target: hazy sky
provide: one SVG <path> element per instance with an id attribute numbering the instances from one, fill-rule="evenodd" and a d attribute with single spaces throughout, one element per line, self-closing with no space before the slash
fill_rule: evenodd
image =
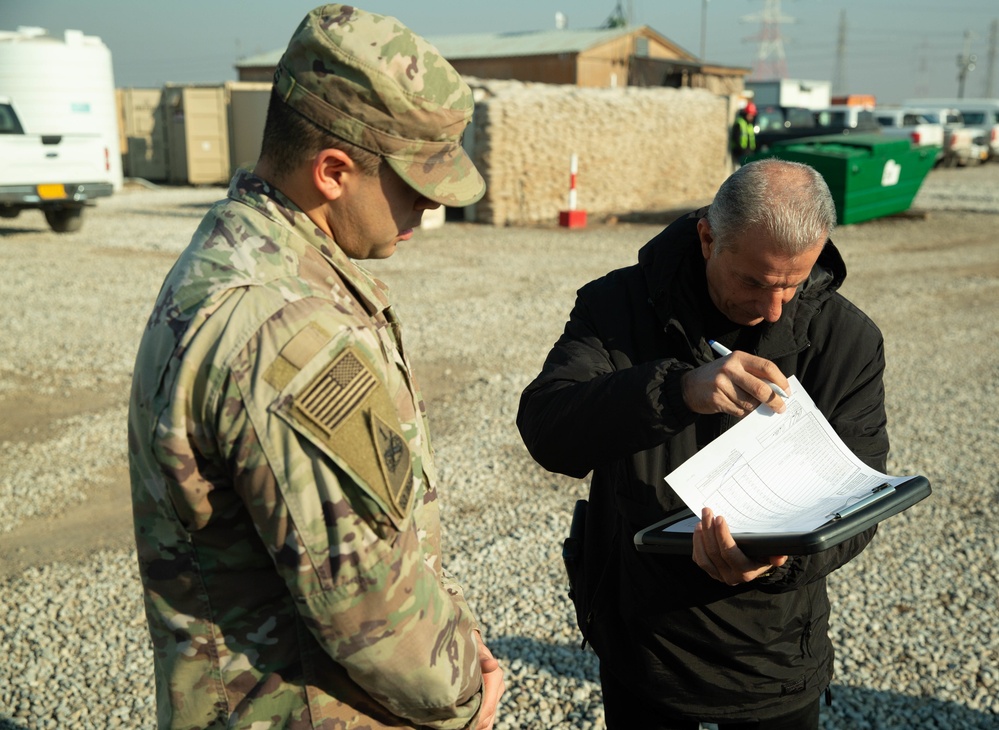
<path id="1" fill-rule="evenodd" d="M 880 104 L 917 96 L 956 96 L 958 92 L 958 57 L 965 52 L 966 33 L 971 33 L 968 52 L 978 55 L 977 68 L 967 75 L 964 97 L 983 96 L 988 78 L 991 21 L 999 19 L 999 0 L 783 0 L 780 11 L 796 21 L 780 25 L 789 78 L 835 80 L 841 11 L 846 13 L 845 53 L 842 74 L 849 92 L 875 94 Z M 283 48 L 296 24 L 318 2 L 295 0 L 0 0 L 0 30 L 12 30 L 22 25 L 39 26 L 57 34 L 72 28 L 100 37 L 111 50 L 117 87 L 158 87 L 167 82 L 219 82 L 236 78 L 234 63 L 242 57 Z M 614 0 L 372 0 L 359 7 L 397 17 L 420 34 L 430 36 L 463 33 L 520 31 L 554 28 L 556 11 L 566 14 L 570 28 L 592 28 L 601 25 L 620 3 Z M 622 0 L 620 5 L 636 25 L 647 25 L 698 56 L 701 50 L 702 16 L 706 16 L 704 57 L 712 62 L 752 68 L 759 53 L 761 22 L 746 17 L 763 14 L 765 0 Z M 992 96 L 999 96 L 999 60 L 993 61 Z"/>

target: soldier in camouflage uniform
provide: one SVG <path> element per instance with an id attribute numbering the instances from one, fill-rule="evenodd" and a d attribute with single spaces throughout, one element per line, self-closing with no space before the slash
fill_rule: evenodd
<path id="1" fill-rule="evenodd" d="M 461 147 L 460 137 L 472 114 L 471 90 L 437 51 L 396 20 L 336 4 L 313 10 L 299 26 L 278 66 L 260 161 L 253 172 L 239 171 L 225 199 L 213 206 L 164 283 L 142 339 L 136 363 L 129 417 L 129 447 L 136 542 L 155 659 L 158 724 L 160 728 L 380 728 L 385 727 L 490 728 L 503 687 L 503 672 L 485 645 L 460 589 L 442 568 L 437 479 L 424 409 L 385 287 L 351 260 L 390 256 L 399 240 L 408 240 L 425 209 L 474 203 L 484 192 L 484 182 Z"/>

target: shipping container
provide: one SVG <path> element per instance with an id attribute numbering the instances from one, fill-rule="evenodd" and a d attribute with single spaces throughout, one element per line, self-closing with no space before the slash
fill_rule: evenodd
<path id="1" fill-rule="evenodd" d="M 167 133 L 162 104 L 162 90 L 153 88 L 126 88 L 118 90 L 118 97 L 123 136 L 125 140 L 124 167 L 126 176 L 153 181 L 163 181 L 168 180 Z"/>
<path id="2" fill-rule="evenodd" d="M 190 86 L 168 85 L 163 88 L 163 107 L 166 120 L 167 138 L 168 180 L 172 183 L 199 185 L 226 184 L 230 179 L 230 165 L 228 119 L 224 85 Z"/>
<path id="3" fill-rule="evenodd" d="M 225 84 L 228 106 L 230 146 L 230 162 L 231 174 L 241 167 L 250 167 L 255 164 L 260 152 L 272 86 L 271 82 L 254 82 L 230 81 Z"/>

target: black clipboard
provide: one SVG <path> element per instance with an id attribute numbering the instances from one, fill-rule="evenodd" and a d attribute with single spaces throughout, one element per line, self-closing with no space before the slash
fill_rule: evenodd
<path id="1" fill-rule="evenodd" d="M 923 476 L 915 476 L 885 491 L 884 495 L 868 501 L 859 509 L 845 508 L 843 517 L 834 517 L 828 522 L 809 532 L 793 533 L 732 533 L 736 543 L 745 554 L 760 556 L 813 554 L 830 548 L 890 517 L 910 507 L 930 495 L 931 489 L 928 479 Z M 634 541 L 637 550 L 643 552 L 690 555 L 692 551 L 692 532 L 666 532 L 665 528 L 683 520 L 695 517 L 691 510 L 684 508 L 635 534 Z"/>

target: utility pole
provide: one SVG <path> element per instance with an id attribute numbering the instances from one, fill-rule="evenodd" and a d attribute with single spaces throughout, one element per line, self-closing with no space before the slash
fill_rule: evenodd
<path id="1" fill-rule="evenodd" d="M 965 31 L 963 53 L 957 57 L 957 62 L 959 70 L 958 79 L 958 93 L 957 95 L 959 99 L 964 97 L 964 90 L 967 73 L 975 69 L 977 57 L 970 53 L 970 48 L 972 35 L 971 31 Z"/>
<path id="2" fill-rule="evenodd" d="M 846 77 L 846 37 L 847 33 L 846 10 L 842 9 L 840 15 L 840 19 L 837 39 L 836 60 L 835 69 L 833 77 L 832 90 L 834 95 L 846 95 L 848 91 Z"/>
<path id="3" fill-rule="evenodd" d="M 917 75 L 917 82 L 914 89 L 915 96 L 920 97 L 925 97 L 929 95 L 927 54 L 929 53 L 929 43 L 928 38 L 924 37 L 919 47 L 920 51 L 919 56 L 919 65 Z"/>
<path id="4" fill-rule="evenodd" d="M 700 45 L 700 60 L 703 62 L 705 58 L 706 50 L 706 39 L 707 17 L 707 9 L 709 0 L 702 0 L 701 24 Z"/>
<path id="5" fill-rule="evenodd" d="M 781 23 L 794 23 L 795 19 L 781 13 L 781 0 L 766 0 L 763 14 L 749 15 L 741 17 L 742 22 L 760 21 L 762 30 L 756 35 L 745 40 L 760 40 L 757 58 L 750 78 L 755 80 L 780 79 L 787 78 L 787 67 L 780 27 Z"/>
<path id="6" fill-rule="evenodd" d="M 992 98 L 994 93 L 994 77 L 997 54 L 997 46 L 999 46 L 999 20 L 994 19 L 991 24 L 990 29 L 990 35 L 987 65 L 983 96 L 986 98 Z"/>

